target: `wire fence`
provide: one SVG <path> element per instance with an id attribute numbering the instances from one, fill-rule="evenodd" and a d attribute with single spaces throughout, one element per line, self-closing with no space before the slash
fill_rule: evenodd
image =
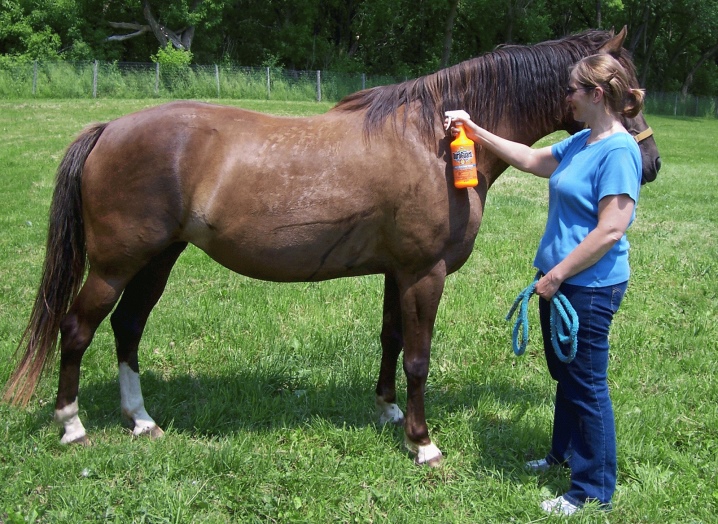
<path id="1" fill-rule="evenodd" d="M 690 95 L 683 95 L 679 93 L 648 92 L 645 101 L 645 111 L 649 114 L 696 117 L 709 117 L 718 118 L 718 97 L 702 97 Z"/>
<path id="2" fill-rule="evenodd" d="M 405 78 L 319 71 L 304 71 L 265 67 L 242 67 L 230 65 L 198 65 L 171 67 L 153 63 L 95 62 L 38 62 L 0 66 L 0 98 L 206 98 L 219 98 L 264 99 L 302 101 L 312 100 L 325 101 L 337 101 L 348 94 L 366 88 L 400 82 Z"/>
<path id="3" fill-rule="evenodd" d="M 293 101 L 308 101 L 312 100 L 335 102 L 347 95 L 362 89 L 405 81 L 405 77 L 385 76 L 263 67 L 243 67 L 231 65 L 197 65 L 174 67 L 151 63 L 107 62 L 62 62 L 0 63 L 0 99 L 44 98 L 49 99 L 72 98 L 184 98 L 267 99 Z M 677 93 L 649 92 L 645 100 L 647 114 L 718 118 L 718 97 L 683 96 Z"/>

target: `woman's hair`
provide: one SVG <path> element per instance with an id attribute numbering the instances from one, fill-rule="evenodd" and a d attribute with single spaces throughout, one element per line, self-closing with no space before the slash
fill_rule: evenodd
<path id="1" fill-rule="evenodd" d="M 572 67 L 572 72 L 581 86 L 588 87 L 601 87 L 604 92 L 605 103 L 610 110 L 630 118 L 636 117 L 643 107 L 645 93 L 643 89 L 631 88 L 628 75 L 619 62 L 609 54 L 595 54 L 581 60 Z"/>

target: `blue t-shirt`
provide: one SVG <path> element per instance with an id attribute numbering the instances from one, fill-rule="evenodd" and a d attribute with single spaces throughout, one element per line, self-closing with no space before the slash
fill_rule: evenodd
<path id="1" fill-rule="evenodd" d="M 552 146 L 552 154 L 559 164 L 549 180 L 549 207 L 546 227 L 534 261 L 534 266 L 545 274 L 565 258 L 598 225 L 598 202 L 606 196 L 626 194 L 637 204 L 639 193 L 642 167 L 640 151 L 633 137 L 626 133 L 615 133 L 595 143 L 586 145 L 591 129 L 586 129 Z M 608 286 L 627 281 L 630 273 L 628 258 L 629 243 L 625 234 L 596 264 L 565 280 L 569 284 L 590 287 Z M 630 223 L 635 217 L 635 209 Z"/>

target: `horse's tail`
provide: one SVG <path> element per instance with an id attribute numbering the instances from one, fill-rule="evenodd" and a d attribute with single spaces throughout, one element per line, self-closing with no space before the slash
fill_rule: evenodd
<path id="1" fill-rule="evenodd" d="M 29 321 L 16 350 L 16 356 L 26 349 L 4 388 L 2 400 L 15 405 L 26 406 L 33 394 L 48 361 L 55 353 L 61 321 L 79 291 L 86 270 L 86 250 L 84 226 L 82 215 L 81 182 L 83 168 L 86 159 L 96 143 L 107 124 L 94 124 L 87 127 L 69 147 L 58 168 L 50 212 L 46 250 L 41 283 L 37 293 Z"/>

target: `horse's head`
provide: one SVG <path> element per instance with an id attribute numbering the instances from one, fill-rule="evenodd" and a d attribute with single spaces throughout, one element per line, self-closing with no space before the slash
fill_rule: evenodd
<path id="1" fill-rule="evenodd" d="M 654 181 L 661 166 L 660 155 L 650 127 L 647 123 L 642 111 L 635 118 L 623 117 L 623 124 L 627 131 L 635 138 L 638 143 L 642 158 L 642 183 Z M 635 67 L 628 51 L 622 47 L 627 31 L 625 25 L 622 30 L 603 44 L 597 52 L 610 54 L 619 61 L 628 74 L 631 87 L 640 88 L 637 77 Z M 574 121 L 569 111 L 565 116 L 565 127 L 571 134 L 582 128 L 584 124 Z"/>
<path id="2" fill-rule="evenodd" d="M 641 152 L 642 162 L 642 173 L 641 184 L 655 180 L 655 179 L 661 167 L 661 160 L 659 152 L 653 136 L 653 131 L 647 124 L 642 112 L 634 118 L 624 118 L 623 124 L 627 130 L 637 141 Z"/>

